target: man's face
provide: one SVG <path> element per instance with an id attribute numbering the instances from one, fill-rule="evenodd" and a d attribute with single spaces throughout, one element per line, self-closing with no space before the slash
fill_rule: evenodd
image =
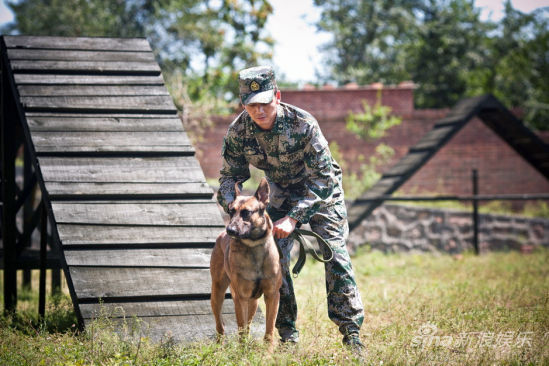
<path id="1" fill-rule="evenodd" d="M 265 130 L 270 130 L 274 125 L 277 113 L 277 106 L 280 102 L 281 93 L 278 89 L 275 95 L 270 103 L 251 103 L 244 106 L 245 109 L 248 113 L 254 122 L 261 128 Z"/>

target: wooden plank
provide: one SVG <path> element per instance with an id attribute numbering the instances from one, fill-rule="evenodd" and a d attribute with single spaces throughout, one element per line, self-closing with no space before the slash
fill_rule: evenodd
<path id="1" fill-rule="evenodd" d="M 201 268 L 209 268 L 211 252 L 211 249 L 201 248 L 181 248 L 159 249 L 101 249 L 79 250 L 68 250 L 68 247 L 64 247 L 64 254 L 68 266 L 97 266 L 120 267 L 157 267 L 184 268 L 188 267 Z"/>
<path id="2" fill-rule="evenodd" d="M 137 52 L 105 51 L 65 50 L 61 51 L 57 50 L 39 49 L 8 49 L 7 51 L 9 60 L 51 60 L 74 61 L 118 61 L 141 62 L 155 62 L 154 52 Z"/>
<path id="3" fill-rule="evenodd" d="M 191 197 L 197 196 L 209 198 L 213 196 L 213 192 L 207 183 L 201 182 L 177 183 L 79 183 L 47 182 L 45 183 L 50 199 L 54 200 L 59 199 L 67 199 L 67 196 L 79 196 L 78 200 L 87 197 L 120 195 L 129 196 L 149 196 L 153 195 Z"/>
<path id="4" fill-rule="evenodd" d="M 376 183 L 362 195 L 359 197 L 363 197 L 367 198 L 371 197 L 375 197 L 382 194 L 385 194 L 390 191 L 399 184 L 401 179 L 398 177 L 383 177 Z"/>
<path id="5" fill-rule="evenodd" d="M 20 100 L 24 109 L 31 110 L 36 110 L 59 109 L 64 111 L 79 110 L 98 110 L 121 111 L 131 111 L 172 112 L 175 114 L 177 111 L 170 96 L 127 96 L 79 97 L 56 96 L 58 97 L 21 97 Z"/>
<path id="6" fill-rule="evenodd" d="M 208 199 L 193 197 L 182 198 L 164 199 L 159 200 L 155 198 L 139 197 L 133 198 L 113 198 L 115 199 L 105 198 L 96 199 L 90 198 L 89 200 L 85 200 L 85 203 L 90 204 L 157 204 L 160 202 L 167 204 L 202 204 L 205 202 L 214 202 L 214 199 Z M 84 203 L 83 201 L 78 199 L 72 200 L 65 200 L 64 203 L 73 204 L 80 204 Z"/>
<path id="7" fill-rule="evenodd" d="M 404 175 L 408 174 L 412 172 L 423 164 L 424 160 L 428 158 L 432 154 L 428 151 L 424 152 L 414 152 L 409 153 L 402 158 L 399 162 L 383 175 L 387 176 Z"/>
<path id="8" fill-rule="evenodd" d="M 60 73 L 84 73 L 107 74 L 126 74 L 135 75 L 144 74 L 157 75 L 161 72 L 160 68 L 156 62 L 135 62 L 129 61 L 125 62 L 119 61 L 70 61 L 48 60 L 14 60 L 10 62 L 12 70 L 16 73 L 20 72 L 31 73 L 35 72 L 42 74 L 46 72 L 51 74 Z"/>
<path id="9" fill-rule="evenodd" d="M 448 141 L 449 138 L 456 132 L 457 128 L 453 125 L 448 125 L 450 126 L 446 126 L 435 128 L 429 131 L 423 136 L 419 142 L 410 148 L 410 151 L 417 151 L 421 150 L 434 149 L 438 148 Z"/>
<path id="10" fill-rule="evenodd" d="M 78 300 L 87 299 L 101 299 L 125 297 L 139 297 L 199 295 L 211 294 L 211 279 L 209 269 L 154 268 L 123 268 L 101 267 L 81 267 L 71 266 L 69 269 Z"/>
<path id="11" fill-rule="evenodd" d="M 179 203 L 175 204 L 163 202 L 152 204 L 136 204 L 126 203 L 122 204 L 84 203 L 67 203 L 58 201 L 52 203 L 53 211 L 57 223 L 93 224 L 104 225 L 149 225 L 172 226 L 217 226 L 220 221 L 220 213 L 214 201 L 205 201 L 201 203 L 183 204 Z"/>
<path id="12" fill-rule="evenodd" d="M 217 225 L 213 225 L 209 227 L 154 226 L 146 227 L 107 225 L 65 224 L 59 223 L 57 226 L 61 242 L 64 247 L 68 247 L 76 245 L 83 246 L 101 245 L 105 246 L 122 245 L 130 247 L 173 245 L 181 247 L 204 244 L 208 244 L 213 245 L 217 237 L 225 228 L 220 216 L 212 218 L 217 220 Z"/>
<path id="13" fill-rule="evenodd" d="M 136 118 L 110 117 L 53 117 L 27 116 L 27 120 L 29 127 L 32 132 L 47 131 L 65 132 L 78 131 L 115 132 L 168 132 L 172 131 L 177 132 L 184 132 L 182 122 L 179 117 L 165 118 Z"/>
<path id="14" fill-rule="evenodd" d="M 188 342 L 199 341 L 203 342 L 206 339 L 215 340 L 216 336 L 215 325 L 214 319 L 212 315 L 185 315 L 183 316 L 164 316 L 137 318 L 128 317 L 112 319 L 112 324 L 120 335 L 124 338 L 130 338 L 134 339 L 142 337 L 146 337 L 157 342 L 166 342 L 169 340 L 176 342 Z M 263 317 L 259 311 L 251 325 L 250 334 L 256 339 L 261 339 L 265 331 Z M 237 332 L 236 319 L 232 314 L 225 314 L 224 320 L 226 335 L 231 336 L 236 336 Z M 86 326 L 92 326 L 91 319 L 85 319 Z"/>
<path id="15" fill-rule="evenodd" d="M 194 149 L 186 134 L 177 132 L 33 132 L 32 139 L 37 153 L 56 152 L 70 153 L 75 152 L 167 152 L 193 153 Z"/>
<path id="16" fill-rule="evenodd" d="M 113 38 L 91 37 L 67 37 L 45 36 L 4 36 L 5 43 L 8 48 L 28 48 L 74 50 L 94 50 L 103 51 L 107 50 L 122 51 L 132 51 L 151 52 L 152 50 L 147 40 L 143 38 Z"/>
<path id="17" fill-rule="evenodd" d="M 38 157 L 44 181 L 49 182 L 106 183 L 121 183 L 125 182 L 138 183 L 173 183 L 206 182 L 198 161 L 193 157 L 158 157 L 136 158 L 117 157 L 99 158 L 89 157 L 85 158 L 55 157 Z"/>
<path id="18" fill-rule="evenodd" d="M 166 301 L 136 302 L 93 303 L 80 304 L 80 308 L 83 317 L 87 319 L 98 318 L 120 318 L 129 317 L 174 316 L 180 316 L 207 315 L 213 317 L 209 298 L 204 300 Z M 224 300 L 222 308 L 222 314 L 234 314 L 234 304 L 231 298 Z"/>
<path id="19" fill-rule="evenodd" d="M 149 75 L 145 76 L 139 75 L 110 75 L 90 75 L 36 74 L 18 74 L 14 74 L 14 79 L 18 86 L 26 84 L 58 84 L 63 85 L 67 84 L 74 85 L 164 85 L 164 81 L 161 75 Z"/>
<path id="20" fill-rule="evenodd" d="M 18 87 L 19 94 L 24 97 L 33 96 L 136 96 L 147 95 L 149 96 L 170 95 L 165 87 L 159 85 L 143 86 L 92 85 L 23 85 Z"/>

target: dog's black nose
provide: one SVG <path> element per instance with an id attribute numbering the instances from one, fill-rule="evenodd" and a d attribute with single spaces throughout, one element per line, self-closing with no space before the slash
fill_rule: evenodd
<path id="1" fill-rule="evenodd" d="M 234 226 L 228 226 L 226 229 L 227 234 L 232 237 L 237 237 L 238 233 L 238 232 Z"/>

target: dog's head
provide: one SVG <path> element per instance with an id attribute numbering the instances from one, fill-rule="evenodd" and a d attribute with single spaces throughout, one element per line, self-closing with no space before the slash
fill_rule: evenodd
<path id="1" fill-rule="evenodd" d="M 270 233 L 272 229 L 272 223 L 266 211 L 269 200 L 269 186 L 266 179 L 263 177 L 254 196 L 242 196 L 237 183 L 235 186 L 235 200 L 227 207 L 229 208 L 230 220 L 226 230 L 229 236 L 239 240 L 249 246 L 254 246 L 262 244 Z"/>

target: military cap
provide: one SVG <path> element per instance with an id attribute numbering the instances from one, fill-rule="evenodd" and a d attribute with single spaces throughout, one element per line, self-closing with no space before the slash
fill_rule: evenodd
<path id="1" fill-rule="evenodd" d="M 239 76 L 239 91 L 242 104 L 245 105 L 252 103 L 269 103 L 273 100 L 274 91 L 276 87 L 275 75 L 271 66 L 258 66 L 256 67 L 248 68 L 240 71 Z"/>

